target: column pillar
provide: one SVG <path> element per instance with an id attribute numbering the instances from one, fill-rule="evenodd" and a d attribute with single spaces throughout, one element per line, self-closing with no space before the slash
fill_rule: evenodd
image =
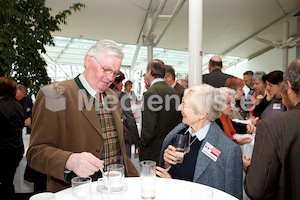
<path id="1" fill-rule="evenodd" d="M 199 84 L 202 83 L 202 53 L 203 55 L 202 48 L 202 40 L 203 18 L 203 0 L 189 0 L 189 76 L 188 74 L 189 82 L 189 87 L 195 84 Z"/>

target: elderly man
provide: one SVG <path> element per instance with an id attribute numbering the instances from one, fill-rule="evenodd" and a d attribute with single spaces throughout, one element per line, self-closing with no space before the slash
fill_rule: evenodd
<path id="1" fill-rule="evenodd" d="M 140 140 L 140 153 L 139 157 L 141 161 L 146 160 L 152 160 L 158 163 L 159 159 L 160 152 L 164 138 L 180 121 L 180 113 L 176 109 L 180 103 L 180 99 L 176 91 L 172 88 L 164 81 L 165 69 L 163 62 L 158 60 L 154 60 L 149 63 L 147 67 L 146 78 L 147 82 L 151 84 L 144 96 L 144 110 L 142 114 L 142 130 Z"/>
<path id="2" fill-rule="evenodd" d="M 210 59 L 208 68 L 209 70 L 209 74 L 204 74 L 203 77 L 203 83 L 206 83 L 216 88 L 224 87 L 225 83 L 228 78 L 232 78 L 234 76 L 227 74 L 223 73 L 221 70 L 223 66 L 222 63 L 222 59 L 218 56 L 214 56 Z"/>
<path id="3" fill-rule="evenodd" d="M 176 82 L 181 85 L 184 89 L 187 89 L 188 87 L 188 83 L 186 79 L 178 79 Z"/>
<path id="4" fill-rule="evenodd" d="M 30 146 L 27 153 L 27 161 L 32 168 L 48 175 L 47 184 L 47 190 L 54 192 L 69 187 L 71 178 L 77 175 L 82 177 L 93 176 L 96 180 L 99 169 L 104 168 L 111 164 L 122 163 L 125 165 L 125 174 L 128 176 L 138 176 L 138 172 L 126 155 L 123 135 L 123 131 L 118 98 L 114 92 L 108 88 L 119 74 L 123 56 L 123 52 L 119 45 L 113 41 L 109 40 L 101 40 L 92 46 L 84 57 L 85 71 L 74 79 L 53 84 L 41 89 L 38 93 L 36 103 L 33 110 L 33 126 L 30 140 Z"/>
<path id="5" fill-rule="evenodd" d="M 257 125 L 257 130 L 253 152 L 252 159 L 243 158 L 244 168 L 246 175 L 244 185 L 246 194 L 252 199 L 299 199 L 300 195 L 300 173 L 299 175 L 300 161 L 299 153 L 300 145 L 300 84 L 299 80 L 300 74 L 300 59 L 295 59 L 289 66 L 284 75 L 285 83 L 288 89 L 288 96 L 295 107 L 294 109 L 286 112 L 282 112 L 260 121 Z"/>

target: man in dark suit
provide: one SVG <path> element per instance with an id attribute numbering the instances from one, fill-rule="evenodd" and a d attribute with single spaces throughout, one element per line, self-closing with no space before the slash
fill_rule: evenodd
<path id="1" fill-rule="evenodd" d="M 165 75 L 164 79 L 165 81 L 168 85 L 176 90 L 180 98 L 181 101 L 184 93 L 185 88 L 176 82 L 175 81 L 175 71 L 173 67 L 169 65 L 165 65 Z"/>
<path id="2" fill-rule="evenodd" d="M 149 89 L 147 91 L 144 95 L 144 102 L 142 116 L 142 131 L 140 139 L 140 153 L 139 157 L 140 161 L 147 160 L 152 160 L 158 163 L 159 159 L 160 152 L 164 138 L 179 122 L 179 113 L 176 109 L 180 103 L 180 99 L 176 91 L 172 88 L 164 81 L 165 69 L 164 64 L 160 61 L 154 60 L 149 63 L 147 67 L 147 71 L 145 77 L 150 85 Z"/>
<path id="3" fill-rule="evenodd" d="M 287 93 L 290 100 L 295 107 L 294 109 L 286 112 L 282 112 L 260 121 L 257 125 L 257 130 L 253 152 L 252 159 L 243 158 L 244 168 L 246 175 L 244 185 L 246 194 L 252 199 L 300 199 L 300 175 L 299 171 L 300 167 L 300 102 L 300 84 L 299 80 L 300 74 L 300 59 L 295 59 L 289 66 L 284 75 L 285 83 L 288 89 Z"/>
<path id="4" fill-rule="evenodd" d="M 29 126 L 31 125 L 32 117 L 32 109 L 33 105 L 32 100 L 30 96 L 27 96 L 27 90 L 26 86 L 22 85 L 23 84 L 18 84 L 17 87 L 16 95 L 15 97 L 17 100 L 22 106 L 24 111 L 24 115 L 25 119 L 24 126 L 27 127 L 27 134 L 30 134 L 31 130 L 31 129 Z"/>
<path id="5" fill-rule="evenodd" d="M 218 56 L 214 56 L 210 59 L 208 68 L 209 70 L 209 74 L 204 74 L 203 77 L 203 83 L 206 83 L 216 88 L 224 87 L 225 83 L 228 78 L 230 78 L 234 77 L 234 76 L 227 74 L 226 74 L 221 71 L 222 67 L 222 59 Z"/>

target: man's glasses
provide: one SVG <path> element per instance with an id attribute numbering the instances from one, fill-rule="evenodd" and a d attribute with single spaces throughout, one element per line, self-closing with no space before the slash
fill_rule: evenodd
<path id="1" fill-rule="evenodd" d="M 101 67 L 103 70 L 103 72 L 107 75 L 109 75 L 113 73 L 114 78 L 115 77 L 118 77 L 120 75 L 120 71 L 114 71 L 110 68 L 104 68 L 101 64 L 97 59 L 96 57 L 92 56 L 90 56 L 94 58 Z"/>

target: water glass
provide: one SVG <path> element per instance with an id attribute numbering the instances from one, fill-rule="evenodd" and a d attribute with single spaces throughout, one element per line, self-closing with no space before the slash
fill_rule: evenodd
<path id="1" fill-rule="evenodd" d="M 177 155 L 177 163 L 181 163 L 183 162 L 184 154 L 185 149 L 187 145 L 187 141 L 188 137 L 186 134 L 176 134 L 176 135 L 174 139 L 173 145 L 176 149 Z"/>
<path id="2" fill-rule="evenodd" d="M 71 181 L 72 187 L 73 199 L 76 200 L 90 200 L 91 198 L 91 184 L 92 180 L 91 177 L 74 177 Z"/>
<path id="3" fill-rule="evenodd" d="M 155 187 L 156 169 L 156 162 L 154 161 L 146 160 L 140 162 L 140 172 L 141 190 L 141 195 L 142 199 L 148 199 L 146 200 L 154 199 L 155 197 L 155 192 L 156 188 Z"/>

